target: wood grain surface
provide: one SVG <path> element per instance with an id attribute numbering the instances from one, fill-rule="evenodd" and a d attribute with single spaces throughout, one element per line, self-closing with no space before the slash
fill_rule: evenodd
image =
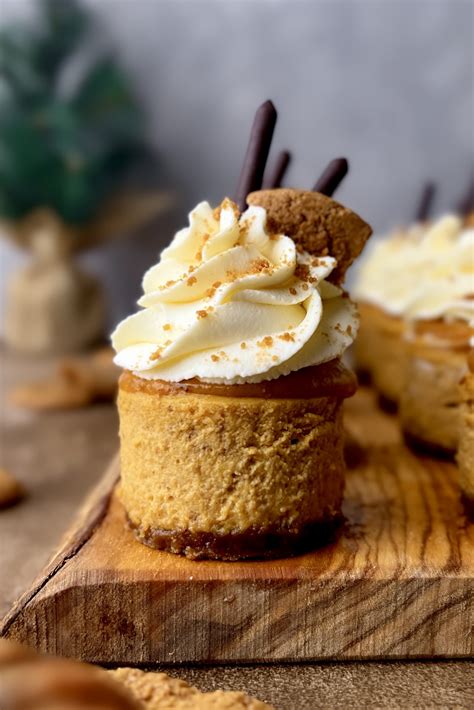
<path id="1" fill-rule="evenodd" d="M 449 461 L 417 456 L 403 444 L 396 419 L 378 410 L 371 392 L 362 390 L 348 404 L 345 418 L 352 449 L 344 510 L 347 520 L 335 543 L 306 555 L 280 561 L 233 563 L 195 562 L 146 548 L 135 541 L 125 526 L 123 511 L 113 491 L 119 466 L 114 462 L 43 575 L 21 599 L 6 618 L 1 632 L 43 650 L 102 663 L 152 664 L 156 663 L 436 657 L 469 657 L 473 650 L 474 526 L 464 519 L 460 505 L 455 465 Z"/>

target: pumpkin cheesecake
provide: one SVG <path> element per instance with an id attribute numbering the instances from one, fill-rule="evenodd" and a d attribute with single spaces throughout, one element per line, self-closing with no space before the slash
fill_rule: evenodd
<path id="1" fill-rule="evenodd" d="M 112 337 L 117 364 L 125 369 L 119 384 L 121 455 L 121 498 L 136 539 L 152 547 L 197 558 L 228 560 L 285 556 L 322 543 L 341 517 L 344 478 L 342 401 L 356 392 L 355 376 L 341 363 L 341 356 L 355 339 L 358 313 L 339 284 L 348 265 L 371 231 L 360 218 L 325 196 L 308 192 L 307 203 L 313 200 L 314 224 L 324 219 L 333 225 L 334 242 L 320 243 L 312 253 L 304 236 L 299 241 L 297 207 L 302 191 L 275 190 L 249 195 L 250 207 L 242 213 L 228 198 L 216 210 L 201 202 L 190 214 L 188 227 L 180 231 L 143 279 L 142 310 L 120 323 Z M 272 193 L 280 193 L 286 205 L 293 196 L 294 221 L 280 223 L 280 202 Z M 329 254 L 329 247 L 339 248 L 340 262 Z M 274 203 L 266 209 L 263 204 L 270 192 Z M 352 240 L 343 257 L 342 240 Z"/>
<path id="2" fill-rule="evenodd" d="M 474 228 L 457 216 L 447 215 L 426 228 L 416 227 L 409 234 L 397 235 L 375 247 L 363 268 L 353 294 L 361 301 L 361 336 L 356 346 L 356 356 L 369 370 L 375 386 L 383 395 L 399 404 L 401 424 L 408 437 L 431 448 L 451 453 L 456 450 L 458 439 L 460 399 L 458 384 L 466 371 L 466 359 L 474 332 Z"/>
<path id="3" fill-rule="evenodd" d="M 354 345 L 354 352 L 357 369 L 360 373 L 368 374 L 375 388 L 386 402 L 392 405 L 398 405 L 405 380 L 405 366 L 406 362 L 404 336 L 406 326 L 404 314 L 412 289 L 410 265 L 423 232 L 423 225 L 417 224 L 407 231 L 398 230 L 385 239 L 376 240 L 371 246 L 365 259 L 361 266 L 352 294 L 357 301 L 360 315 L 360 323 L 358 337 Z"/>
<path id="4" fill-rule="evenodd" d="M 461 321 L 446 323 L 441 319 L 418 323 L 406 339 L 406 360 L 405 381 L 400 400 L 400 418 L 403 429 L 411 441 L 426 446 L 434 452 L 455 453 L 458 443 L 459 435 L 461 398 L 459 390 L 459 384 L 466 372 L 466 362 L 473 328 Z"/>

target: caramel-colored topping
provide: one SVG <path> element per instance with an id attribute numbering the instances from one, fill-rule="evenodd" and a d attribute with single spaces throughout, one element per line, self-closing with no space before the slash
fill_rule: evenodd
<path id="1" fill-rule="evenodd" d="M 179 382 L 167 382 L 160 380 L 145 380 L 126 370 L 120 377 L 120 388 L 130 392 L 135 392 L 139 391 L 155 395 L 197 394 L 228 397 L 248 397 L 270 399 L 307 399 L 331 396 L 337 398 L 351 397 L 355 393 L 357 386 L 355 375 L 338 360 L 332 360 L 331 362 L 297 371 L 276 379 L 253 384 L 246 384 L 228 385 L 204 383 L 196 379 Z"/>
<path id="2" fill-rule="evenodd" d="M 337 267 L 328 280 L 339 283 L 343 281 L 346 270 L 358 255 L 372 232 L 371 227 L 356 214 L 332 199 L 319 193 L 292 189 L 277 189 L 253 192 L 247 196 L 248 205 L 259 205 L 267 210 L 267 227 L 270 232 L 284 234 L 292 238 L 299 247 L 316 256 L 331 256 L 337 259 Z"/>
<path id="3" fill-rule="evenodd" d="M 471 348 L 468 355 L 467 361 L 470 372 L 474 373 L 474 348 Z"/>
<path id="4" fill-rule="evenodd" d="M 416 323 L 414 332 L 416 344 L 424 345 L 436 344 L 440 346 L 456 350 L 468 350 L 470 340 L 474 335 L 474 329 L 466 321 L 457 321 L 447 322 L 441 318 L 436 320 L 418 321 Z"/>

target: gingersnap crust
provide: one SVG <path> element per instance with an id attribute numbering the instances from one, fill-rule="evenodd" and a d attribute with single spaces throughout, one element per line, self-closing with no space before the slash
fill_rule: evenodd
<path id="1" fill-rule="evenodd" d="M 327 544 L 333 540 L 343 518 L 341 512 L 322 520 L 318 520 L 303 524 L 300 529 L 293 531 L 289 530 L 283 531 L 276 528 L 252 528 L 245 531 L 220 534 L 209 532 L 191 532 L 187 530 L 165 530 L 157 528 L 146 528 L 127 519 L 128 524 L 137 539 L 144 544 L 151 548 L 181 555 L 193 560 L 214 560 L 231 561 L 257 559 L 276 559 L 298 555 Z"/>
<path id="2" fill-rule="evenodd" d="M 271 190 L 263 190 L 250 193 L 247 197 L 247 204 L 264 207 L 267 212 L 267 224 L 270 232 L 284 234 L 292 238 L 297 246 L 316 256 L 331 256 L 337 259 L 337 267 L 327 279 L 334 283 L 341 284 L 348 268 L 360 253 L 372 232 L 372 228 L 355 213 L 334 200 L 320 193 L 294 189 L 282 188 Z"/>

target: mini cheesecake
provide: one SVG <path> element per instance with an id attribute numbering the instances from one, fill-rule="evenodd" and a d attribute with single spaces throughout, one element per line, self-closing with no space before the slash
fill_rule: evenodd
<path id="1" fill-rule="evenodd" d="M 410 263 L 410 251 L 415 240 L 419 238 L 421 224 L 409 231 L 395 231 L 389 238 L 377 240 L 361 267 L 353 289 L 353 294 L 358 303 L 360 322 L 358 337 L 353 348 L 354 358 L 357 371 L 362 375 L 367 376 L 385 403 L 391 407 L 397 407 L 404 384 L 406 357 L 404 339 L 406 324 L 403 316 L 404 294 L 397 293 L 397 285 L 405 282 L 403 270 L 405 262 Z"/>
<path id="2" fill-rule="evenodd" d="M 388 405 L 398 405 L 405 382 L 406 354 L 406 345 L 404 340 L 405 324 L 401 318 L 389 314 L 377 306 L 366 303 L 360 303 L 358 307 L 361 319 L 357 338 L 354 345 L 354 353 L 358 371 L 369 376 L 373 385 Z"/>
<path id="3" fill-rule="evenodd" d="M 119 394 L 122 479 L 120 493 L 130 524 L 139 540 L 149 546 L 194 558 L 233 560 L 258 557 L 266 558 L 290 555 L 324 543 L 340 518 L 344 481 L 342 401 L 356 392 L 355 376 L 337 360 L 320 366 L 307 368 L 272 381 L 231 386 L 206 384 L 195 381 L 176 383 L 142 379 L 127 371 L 120 377 Z"/>
<path id="4" fill-rule="evenodd" d="M 403 430 L 413 442 L 424 445 L 435 452 L 454 453 L 457 449 L 461 419 L 461 400 L 459 384 L 466 372 L 466 361 L 469 350 L 469 340 L 474 331 L 468 324 L 461 322 L 448 324 L 441 320 L 432 322 L 418 323 L 413 333 L 405 338 L 406 352 L 405 363 L 405 384 L 401 393 L 399 414 Z"/>
<path id="5" fill-rule="evenodd" d="M 460 396 L 461 404 L 460 409 L 459 436 L 457 458 L 459 468 L 461 492 L 463 497 L 467 514 L 474 520 L 474 352 L 472 349 L 468 357 L 468 369 L 460 384 Z"/>
<path id="6" fill-rule="evenodd" d="M 346 269 L 370 234 L 370 228 L 356 215 L 324 195 L 288 190 L 254 192 L 248 197 L 249 209 L 241 215 L 229 199 L 214 211 L 203 202 L 190 214 L 190 226 L 178 233 L 157 264 L 144 276 L 142 310 L 119 324 L 113 336 L 117 364 L 125 368 L 119 384 L 121 481 L 120 494 L 129 524 L 140 543 L 195 559 L 232 560 L 288 556 L 325 543 L 341 517 L 344 477 L 342 403 L 356 391 L 356 377 L 340 363 L 342 355 L 357 334 L 357 312 L 339 284 Z"/>
<path id="7" fill-rule="evenodd" d="M 464 372 L 469 340 L 473 335 L 474 303 L 472 296 L 474 277 L 474 232 L 469 222 L 453 215 L 446 215 L 430 225 L 416 225 L 405 232 L 396 232 L 389 238 L 376 244 L 361 270 L 354 291 L 361 314 L 359 337 L 354 347 L 357 368 L 369 374 L 374 386 L 384 399 L 399 405 L 401 424 L 408 437 L 437 451 L 454 452 L 457 446 L 459 417 L 458 383 Z"/>

